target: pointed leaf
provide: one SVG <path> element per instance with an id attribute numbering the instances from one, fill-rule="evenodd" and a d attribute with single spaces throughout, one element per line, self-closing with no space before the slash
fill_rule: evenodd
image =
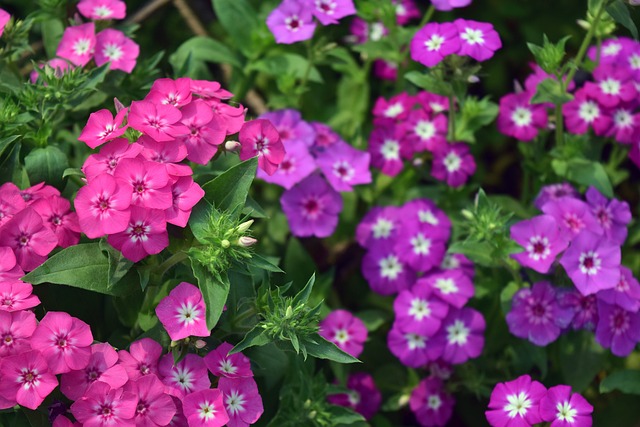
<path id="1" fill-rule="evenodd" d="M 221 276 L 215 277 L 203 266 L 194 259 L 190 259 L 193 273 L 198 282 L 198 285 L 202 293 L 206 307 L 206 313 L 207 329 L 214 329 L 224 309 L 229 292 L 230 286 L 229 280 L 227 274 L 223 272 Z"/>
<path id="2" fill-rule="evenodd" d="M 256 174 L 257 166 L 257 156 L 236 165 L 202 186 L 205 193 L 205 199 L 214 205 L 215 208 L 222 210 L 231 210 L 239 206 L 243 207 L 246 201 L 251 184 Z M 239 209 L 238 215 L 241 213 Z"/>
<path id="3" fill-rule="evenodd" d="M 615 372 L 605 378 L 600 384 L 600 393 L 607 393 L 615 390 L 619 390 L 624 393 L 629 394 L 640 395 L 640 370 L 634 370 L 627 369 Z"/>
<path id="4" fill-rule="evenodd" d="M 301 304 L 307 303 L 313 289 L 313 286 L 315 282 L 315 272 L 309 279 L 303 289 L 300 290 L 295 296 L 292 303 L 293 307 L 295 307 Z"/>
<path id="5" fill-rule="evenodd" d="M 246 334 L 242 341 L 235 346 L 231 351 L 230 349 L 229 355 L 241 352 L 246 349 L 251 347 L 258 346 L 262 346 L 268 344 L 272 341 L 261 327 L 258 325 L 255 327 Z"/>
<path id="6" fill-rule="evenodd" d="M 305 337 L 301 338 L 301 347 L 305 348 L 308 354 L 317 358 L 332 360 L 341 363 L 359 363 L 360 361 L 356 358 L 343 351 L 334 344 L 326 340 L 319 335 L 314 335 L 311 337 Z"/>

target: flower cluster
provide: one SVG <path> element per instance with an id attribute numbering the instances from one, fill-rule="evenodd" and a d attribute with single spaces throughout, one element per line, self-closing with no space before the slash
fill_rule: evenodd
<path id="1" fill-rule="evenodd" d="M 367 339 L 368 333 L 367 329 L 363 321 L 356 317 L 348 311 L 339 309 L 341 310 L 335 310 L 328 314 L 325 318 L 319 325 L 320 329 L 319 334 L 327 340 L 332 342 L 341 349 L 354 357 L 359 357 L 363 350 L 364 344 Z"/>
<path id="2" fill-rule="evenodd" d="M 571 387 L 567 385 L 560 385 L 552 387 L 547 390 L 541 383 L 532 380 L 529 375 L 524 375 L 514 380 L 497 384 L 492 392 L 486 417 L 491 427 L 503 427 L 516 426 L 529 427 L 542 422 L 549 422 L 551 427 L 590 427 L 592 423 L 592 416 L 593 408 L 583 396 L 577 393 L 572 393 Z"/>
<path id="3" fill-rule="evenodd" d="M 0 280 L 3 280 L 4 274 L 9 274 L 8 278 L 16 279 L 23 276 L 23 271 L 31 271 L 44 262 L 51 251 L 58 246 L 63 248 L 77 244 L 80 238 L 80 228 L 77 214 L 71 211 L 71 205 L 69 201 L 61 196 L 60 192 L 54 187 L 40 183 L 24 190 L 20 190 L 15 184 L 9 182 L 0 186 L 0 251 L 1 255 Z"/>
<path id="4" fill-rule="evenodd" d="M 450 55 L 467 56 L 478 61 L 485 61 L 491 58 L 497 50 L 503 46 L 498 34 L 491 24 L 462 19 L 458 19 L 451 23 L 429 23 L 418 31 L 414 36 L 410 45 L 411 59 L 428 67 L 433 67 L 440 63 L 446 57 Z"/>
<path id="5" fill-rule="evenodd" d="M 404 160 L 411 160 L 417 155 L 427 152 L 431 153 L 433 157 L 431 173 L 433 177 L 453 187 L 458 187 L 464 184 L 475 171 L 476 165 L 467 145 L 463 143 L 447 143 L 448 118 L 445 113 L 450 108 L 448 100 L 441 96 L 427 92 L 421 92 L 414 96 L 402 93 L 389 99 L 379 98 L 374 105 L 374 128 L 370 136 L 368 149 L 371 155 L 371 164 L 388 176 L 397 176 L 404 168 Z M 422 164 L 421 158 L 416 158 L 417 164 Z"/>
<path id="6" fill-rule="evenodd" d="M 314 17 L 319 21 L 321 25 L 328 25 L 337 24 L 339 20 L 347 16 L 354 15 L 356 11 L 352 0 L 283 0 L 281 4 L 269 14 L 266 22 L 269 29 L 273 34 L 277 43 L 284 44 L 290 44 L 312 38 L 316 28 L 316 24 L 313 19 Z"/>
<path id="7" fill-rule="evenodd" d="M 282 186 L 286 189 L 281 198 L 281 204 L 284 212 L 288 219 L 291 231 L 294 235 L 304 237 L 308 236 L 327 237 L 331 235 L 337 226 L 339 214 L 342 210 L 342 199 L 339 192 L 352 192 L 354 185 L 371 183 L 371 175 L 369 169 L 370 158 L 369 154 L 356 149 L 344 141 L 327 125 L 320 123 L 309 123 L 301 119 L 300 113 L 294 110 L 281 110 L 263 114 L 260 118 L 273 124 L 286 151 L 276 171 L 270 175 L 265 171 L 259 170 L 257 176 L 265 181 Z"/>
<path id="8" fill-rule="evenodd" d="M 341 393 L 328 396 L 328 400 L 331 404 L 348 407 L 359 413 L 367 419 L 371 419 L 379 410 L 382 399 L 382 395 L 375 384 L 373 378 L 370 374 L 363 372 L 359 372 L 348 375 L 346 386 L 348 393 Z"/>
<path id="9" fill-rule="evenodd" d="M 200 164 L 208 163 L 218 151 L 228 135 L 238 133 L 245 123 L 243 106 L 234 107 L 223 102 L 233 96 L 216 82 L 181 79 L 157 79 L 143 101 L 133 101 L 129 108 L 121 108 L 114 117 L 107 109 L 92 113 L 79 138 L 92 148 L 101 147 L 99 152 L 88 157 L 82 168 L 88 184 L 80 189 L 75 200 L 82 231 L 91 239 L 108 235 L 108 242 L 123 253 L 129 259 L 136 262 L 150 254 L 157 254 L 168 246 L 167 223 L 182 227 L 186 226 L 192 208 L 204 195 L 202 188 L 193 180 L 191 167 L 182 162 L 187 159 Z M 136 140 L 132 142 L 122 137 L 126 133 Z"/>
<path id="10" fill-rule="evenodd" d="M 441 427 L 447 425 L 452 414 L 455 403 L 453 396 L 446 391 L 444 386 L 443 375 L 439 375 L 435 369 L 430 376 L 422 380 L 414 390 L 412 391 L 409 402 L 410 407 L 420 425 L 424 427 Z"/>
<path id="11" fill-rule="evenodd" d="M 507 318 L 511 332 L 519 337 L 528 339 L 535 344 L 543 346 L 557 339 L 561 331 L 571 326 L 575 329 L 584 328 L 596 331 L 596 339 L 604 348 L 610 348 L 615 355 L 622 356 L 629 354 L 640 340 L 640 286 L 629 269 L 621 265 L 621 247 L 627 236 L 627 224 L 632 220 L 628 203 L 615 199 L 609 200 L 594 188 L 590 186 L 583 201 L 569 184 L 559 184 L 543 188 L 535 203 L 543 214 L 513 225 L 511 229 L 511 237 L 525 250 L 512 256 L 522 265 L 543 274 L 554 273 L 558 256 L 562 254 L 559 261 L 576 288 L 554 288 L 549 282 L 539 282 L 528 288 L 522 289 L 514 296 L 512 309 Z"/>
<path id="12" fill-rule="evenodd" d="M 72 426 L 69 413 L 82 425 L 102 426 L 115 424 L 160 426 L 173 425 L 205 426 L 246 425 L 255 423 L 263 412 L 262 402 L 254 379 L 249 360 L 241 354 L 227 355 L 232 345 L 224 342 L 204 357 L 191 353 L 175 364 L 172 354 L 164 354 L 161 345 L 147 337 L 131 344 L 128 350 L 117 350 L 107 343 L 95 343 L 88 324 L 63 312 L 50 311 L 38 322 L 31 308 L 39 304 L 38 298 L 31 294 L 31 285 L 19 281 L 9 282 L 1 281 L 0 286 L 2 301 L 0 305 L 0 409 L 11 408 L 17 404 L 35 410 L 57 386 L 68 402 L 58 402 L 49 407 L 50 419 L 54 426 Z M 186 304 L 188 308 L 172 318 L 170 323 L 175 323 L 175 317 L 197 316 L 193 307 L 205 309 L 197 303 L 192 306 L 190 299 Z M 182 284 L 169 296 L 176 297 L 189 284 Z M 217 388 L 212 389 L 209 372 L 217 378 Z M 159 305 L 157 310 L 163 313 L 167 311 Z"/>

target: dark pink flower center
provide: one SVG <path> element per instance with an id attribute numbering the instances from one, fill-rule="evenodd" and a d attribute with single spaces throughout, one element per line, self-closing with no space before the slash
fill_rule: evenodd
<path id="1" fill-rule="evenodd" d="M 108 166 L 110 170 L 114 170 L 118 163 L 118 159 L 114 157 L 109 157 L 108 160 Z"/>
<path id="2" fill-rule="evenodd" d="M 112 416 L 113 411 L 111 406 L 109 405 L 104 405 L 99 408 L 99 415 L 102 415 L 103 418 L 111 418 Z"/>
<path id="3" fill-rule="evenodd" d="M 546 249 L 546 245 L 543 243 L 539 241 L 533 244 L 533 252 L 536 254 L 542 254 L 544 253 Z"/>
<path id="4" fill-rule="evenodd" d="M 140 364 L 139 367 L 139 371 L 140 371 L 142 375 L 146 375 L 150 373 L 150 371 L 149 367 L 145 364 Z"/>
<path id="5" fill-rule="evenodd" d="M 21 374 L 21 381 L 23 384 L 27 384 L 32 385 L 39 380 L 39 375 L 37 371 L 31 370 L 27 370 Z"/>
<path id="6" fill-rule="evenodd" d="M 62 224 L 62 220 L 60 216 L 53 216 L 52 218 L 51 216 L 50 222 L 55 226 L 59 226 Z"/>
<path id="7" fill-rule="evenodd" d="M 279 130 L 279 135 L 282 141 L 283 140 L 288 140 L 291 136 L 291 134 L 289 130 L 287 129 L 281 129 L 283 130 Z M 297 20 L 296 22 L 298 22 Z"/>
<path id="8" fill-rule="evenodd" d="M 623 333 L 628 329 L 629 325 L 629 320 L 627 314 L 621 310 L 619 310 L 611 316 L 611 328 L 615 334 L 619 334 Z"/>
<path id="9" fill-rule="evenodd" d="M 14 303 L 14 299 L 11 297 L 8 296 L 4 298 L 2 302 L 2 305 L 8 307 L 12 307 Z"/>
<path id="10" fill-rule="evenodd" d="M 30 235 L 25 233 L 23 233 L 18 237 L 17 241 L 19 246 L 23 247 L 28 246 L 30 239 Z"/>
<path id="11" fill-rule="evenodd" d="M 293 167 L 293 163 L 288 159 L 285 159 L 280 165 L 280 169 L 284 172 L 286 172 L 290 171 Z"/>
<path id="12" fill-rule="evenodd" d="M 544 317 L 547 311 L 544 305 L 540 303 L 538 303 L 533 305 L 531 310 L 533 315 L 537 317 Z"/>
<path id="13" fill-rule="evenodd" d="M 146 190 L 147 189 L 145 184 L 144 181 L 137 181 L 133 183 L 134 191 L 140 195 L 144 193 Z"/>
<path id="14" fill-rule="evenodd" d="M 589 256 L 588 256 L 584 258 L 583 265 L 586 269 L 590 269 L 594 267 L 594 261 L 593 257 Z"/>
<path id="15" fill-rule="evenodd" d="M 108 210 L 109 208 L 110 210 L 110 203 L 109 199 L 103 196 L 102 196 L 97 200 L 96 204 L 99 210 L 103 211 L 103 212 Z"/>
<path id="16" fill-rule="evenodd" d="M 288 23 L 288 29 L 294 31 L 300 28 L 301 24 L 300 20 L 296 17 L 291 17 Z"/>
<path id="17" fill-rule="evenodd" d="M 570 213 L 565 215 L 565 225 L 570 229 L 575 232 L 577 232 L 584 228 L 584 222 L 574 214 Z"/>
<path id="18" fill-rule="evenodd" d="M 256 151 L 261 152 L 266 148 L 267 144 L 265 141 L 263 136 L 258 136 L 256 139 L 255 143 L 255 147 Z"/>
<path id="19" fill-rule="evenodd" d="M 20 194 L 24 201 L 26 202 L 30 201 L 33 197 L 32 194 L 31 194 L 27 192 L 21 192 Z"/>
<path id="20" fill-rule="evenodd" d="M 303 207 L 306 215 L 309 216 L 314 216 L 318 214 L 320 209 L 320 205 L 318 201 L 314 198 L 311 198 L 303 202 Z"/>
<path id="21" fill-rule="evenodd" d="M 609 214 L 606 208 L 602 207 L 597 210 L 596 215 L 597 218 L 600 224 L 607 228 L 609 228 L 610 227 L 611 219 Z"/>
<path id="22" fill-rule="evenodd" d="M 4 345 L 8 346 L 12 344 L 13 342 L 13 337 L 10 335 L 6 335 L 3 339 L 3 341 Z"/>
<path id="23" fill-rule="evenodd" d="M 139 415 L 144 415 L 148 410 L 149 406 L 147 403 L 143 401 L 139 401 L 139 402 L 136 408 L 136 414 Z"/>
<path id="24" fill-rule="evenodd" d="M 87 382 L 91 382 L 89 383 L 96 381 L 100 376 L 100 372 L 94 367 L 90 367 L 92 368 L 88 368 L 86 372 L 86 376 Z"/>

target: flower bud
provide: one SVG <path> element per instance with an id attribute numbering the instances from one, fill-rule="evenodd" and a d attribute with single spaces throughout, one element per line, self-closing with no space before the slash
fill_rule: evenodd
<path id="1" fill-rule="evenodd" d="M 116 113 L 117 113 L 126 108 L 117 98 L 114 98 L 114 102 Z"/>
<path id="2" fill-rule="evenodd" d="M 253 219 L 243 223 L 236 227 L 236 231 L 239 233 L 245 233 L 251 226 L 254 222 L 254 220 Z"/>
<path id="3" fill-rule="evenodd" d="M 226 249 L 230 247 L 230 243 L 229 240 L 225 239 L 221 241 L 221 246 Z"/>
<path id="4" fill-rule="evenodd" d="M 197 339 L 194 344 L 197 349 L 201 349 L 205 347 L 206 346 L 206 342 L 203 340 Z"/>
<path id="5" fill-rule="evenodd" d="M 230 152 L 234 152 L 238 150 L 241 146 L 241 144 L 237 141 L 226 141 L 224 147 L 226 151 Z"/>
<path id="6" fill-rule="evenodd" d="M 251 237 L 245 236 L 243 236 L 238 239 L 238 245 L 244 247 L 249 247 L 253 245 L 257 242 L 257 239 Z"/>

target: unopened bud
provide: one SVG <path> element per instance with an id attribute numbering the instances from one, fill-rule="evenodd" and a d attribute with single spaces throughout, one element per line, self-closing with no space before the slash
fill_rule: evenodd
<path id="1" fill-rule="evenodd" d="M 206 342 L 202 340 L 198 339 L 199 340 L 196 340 L 194 344 L 197 349 L 201 349 L 205 347 L 206 346 Z"/>
<path id="2" fill-rule="evenodd" d="M 245 236 L 243 236 L 238 239 L 238 245 L 244 247 L 249 247 L 257 243 L 257 239 L 251 237 Z"/>
<path id="3" fill-rule="evenodd" d="M 418 157 L 414 159 L 413 160 L 412 162 L 414 167 L 419 167 L 423 165 L 424 164 L 424 160 L 421 158 Z"/>
<path id="4" fill-rule="evenodd" d="M 475 75 L 472 75 L 468 77 L 468 83 L 474 84 L 472 83 L 477 83 L 481 80 L 480 79 L 479 77 Z"/>
<path id="5" fill-rule="evenodd" d="M 243 233 L 247 231 L 251 226 L 254 222 L 253 218 L 252 220 L 247 221 L 239 225 L 236 229 L 238 233 Z"/>
<path id="6" fill-rule="evenodd" d="M 240 149 L 241 145 L 238 141 L 233 141 L 229 140 L 231 141 L 226 141 L 224 147 L 226 151 L 230 152 L 234 152 Z"/>
<path id="7" fill-rule="evenodd" d="M 461 212 L 462 216 L 469 220 L 471 220 L 474 218 L 474 214 L 470 211 L 466 209 L 463 209 Z"/>
<path id="8" fill-rule="evenodd" d="M 225 239 L 221 241 L 221 246 L 226 249 L 230 247 L 230 243 L 229 240 Z"/>
<path id="9" fill-rule="evenodd" d="M 293 311 L 292 306 L 288 306 L 285 313 L 285 318 L 289 318 L 293 315 Z"/>
<path id="10" fill-rule="evenodd" d="M 171 341 L 170 346 L 172 348 L 177 347 L 179 344 L 179 342 L 177 341 Z"/>
<path id="11" fill-rule="evenodd" d="M 122 110 L 126 108 L 123 103 L 122 103 L 116 98 L 114 98 L 114 103 L 116 111 L 116 113 L 118 113 Z"/>

